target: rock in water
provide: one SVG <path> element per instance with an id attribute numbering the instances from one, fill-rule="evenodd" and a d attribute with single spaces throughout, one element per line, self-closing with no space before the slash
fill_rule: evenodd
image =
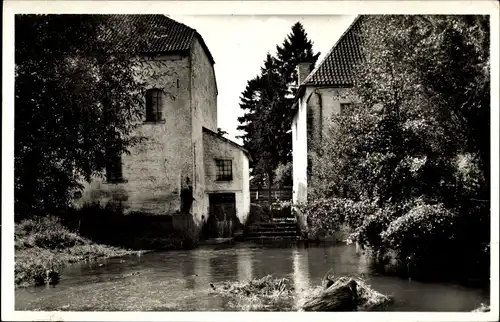
<path id="1" fill-rule="evenodd" d="M 353 278 L 348 280 L 338 280 L 332 285 L 325 290 L 318 296 L 307 301 L 303 304 L 302 310 L 307 311 L 356 311 L 358 303 L 357 288 L 357 283 Z"/>

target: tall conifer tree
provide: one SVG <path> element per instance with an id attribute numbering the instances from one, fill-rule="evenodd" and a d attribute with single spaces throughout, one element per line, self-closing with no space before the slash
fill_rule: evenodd
<path id="1" fill-rule="evenodd" d="M 298 86 L 296 68 L 299 62 L 309 62 L 314 66 L 320 53 L 313 54 L 312 41 L 308 39 L 307 35 L 301 23 L 297 22 L 292 27 L 292 31 L 285 39 L 282 45 L 277 46 L 277 54 L 274 58 L 269 52 L 264 63 L 260 75 L 253 79 L 248 81 L 247 86 L 240 99 L 240 106 L 246 113 L 237 120 L 242 124 L 237 129 L 244 131 L 242 138 L 245 146 L 253 157 L 252 174 L 257 184 L 270 186 L 273 184 L 274 170 L 281 164 L 286 164 L 292 162 L 292 138 L 290 133 L 292 118 L 291 108 Z"/>

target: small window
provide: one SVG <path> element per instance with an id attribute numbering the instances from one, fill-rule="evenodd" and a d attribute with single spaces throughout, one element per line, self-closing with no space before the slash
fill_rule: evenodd
<path id="1" fill-rule="evenodd" d="M 309 109 L 307 115 L 307 135 L 312 138 L 313 132 L 314 121 L 314 117 L 312 109 Z"/>
<path id="2" fill-rule="evenodd" d="M 232 179 L 232 160 L 215 160 L 216 162 L 216 180 L 219 181 L 231 181 Z"/>
<path id="3" fill-rule="evenodd" d="M 156 122 L 162 120 L 162 94 L 161 90 L 157 89 L 151 89 L 146 92 L 146 122 Z"/>
<path id="4" fill-rule="evenodd" d="M 340 113 L 343 114 L 348 110 L 351 108 L 352 104 L 350 103 L 341 103 L 340 106 Z"/>
<path id="5" fill-rule="evenodd" d="M 122 163 L 121 154 L 117 151 L 113 149 L 108 149 L 107 154 L 106 177 L 107 182 L 123 182 Z"/>

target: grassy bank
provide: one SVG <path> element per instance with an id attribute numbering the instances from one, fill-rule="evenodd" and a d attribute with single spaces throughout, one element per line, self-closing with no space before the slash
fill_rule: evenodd
<path id="1" fill-rule="evenodd" d="M 15 286 L 22 286 L 43 284 L 48 270 L 59 271 L 64 264 L 121 256 L 147 250 L 169 250 L 190 249 L 197 246 L 197 238 L 193 232 L 195 228 L 190 214 L 171 216 L 149 216 L 139 213 L 124 215 L 120 210 L 102 207 L 98 204 L 93 204 L 80 209 L 69 209 L 58 212 L 56 216 L 39 216 L 23 220 L 15 224 Z"/>
<path id="2" fill-rule="evenodd" d="M 52 270 L 59 271 L 63 265 L 70 263 L 96 260 L 102 258 L 106 258 L 126 255 L 135 253 L 136 251 L 128 249 L 95 243 L 91 240 L 83 237 L 71 231 L 62 225 L 60 220 L 56 217 L 37 217 L 25 220 L 15 226 L 15 287 L 37 285 L 44 283 L 44 279 L 48 270 Z"/>

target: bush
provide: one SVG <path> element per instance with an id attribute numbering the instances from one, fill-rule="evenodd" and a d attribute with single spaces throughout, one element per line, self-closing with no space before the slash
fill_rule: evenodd
<path id="1" fill-rule="evenodd" d="M 43 216 L 24 220 L 15 225 L 15 247 L 16 251 L 15 260 L 15 285 L 19 286 L 40 285 L 46 283 L 47 271 L 53 270 L 57 273 L 65 263 L 75 262 L 83 260 L 92 260 L 103 257 L 120 256 L 131 253 L 131 251 L 109 246 L 94 244 L 89 240 L 69 231 L 66 227 L 63 226 L 59 218 L 52 216 Z"/>
<path id="2" fill-rule="evenodd" d="M 377 210 L 376 206 L 366 201 L 361 201 L 355 202 L 351 200 L 343 198 L 335 198 L 322 198 L 311 201 L 305 204 L 296 205 L 297 209 L 305 215 L 308 224 L 307 231 L 310 236 L 314 236 L 321 232 L 325 232 L 330 234 L 341 231 L 345 231 L 347 226 L 353 228 L 359 228 L 370 216 L 375 214 Z M 358 234 L 355 232 L 351 238 L 357 238 Z"/>
<path id="3" fill-rule="evenodd" d="M 19 223 L 15 225 L 15 236 L 20 237 L 25 236 L 34 232 L 44 232 L 51 229 L 57 228 L 61 226 L 61 222 L 59 218 L 52 216 L 36 216 L 32 218 L 24 220 Z"/>
<path id="4" fill-rule="evenodd" d="M 422 204 L 414 207 L 405 214 L 391 222 L 386 230 L 381 233 L 381 237 L 384 243 L 389 247 L 402 250 L 419 247 L 420 244 L 433 236 L 441 235 L 444 236 L 451 236 L 453 225 L 456 217 L 454 213 L 446 208 L 441 204 L 436 204 L 432 205 L 426 204 Z"/>
<path id="5" fill-rule="evenodd" d="M 246 222 L 245 225 L 247 227 L 257 222 L 269 220 L 271 217 L 271 212 L 270 208 L 266 205 L 262 205 L 254 203 L 251 203 L 250 207 L 250 211 Z"/>
<path id="6" fill-rule="evenodd" d="M 51 249 L 61 249 L 79 245 L 88 244 L 90 241 L 83 238 L 77 234 L 70 232 L 67 228 L 63 226 L 59 218 L 51 216 L 44 216 L 25 220 L 15 226 L 15 232 L 16 248 L 30 248 L 37 247 Z"/>
<path id="7" fill-rule="evenodd" d="M 57 270 L 61 267 L 63 263 L 59 255 L 48 250 L 35 247 L 23 251 L 22 254 L 16 254 L 15 263 L 15 285 L 21 286 L 38 285 L 44 284 L 47 270 Z"/>

